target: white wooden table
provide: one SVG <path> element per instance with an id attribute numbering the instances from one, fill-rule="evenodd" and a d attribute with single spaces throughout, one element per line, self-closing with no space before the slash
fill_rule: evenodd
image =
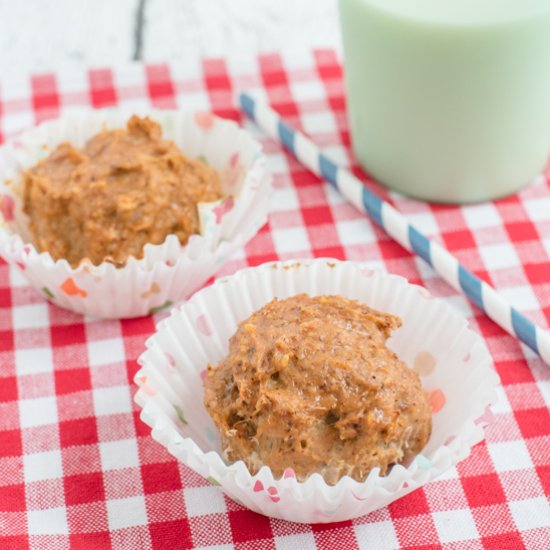
<path id="1" fill-rule="evenodd" d="M 56 0 L 49 2 L 42 0 L 0 0 L 0 74 L 4 79 L 12 73 L 52 71 L 70 66 L 95 65 L 112 65 L 138 59 L 149 61 L 183 60 L 200 56 L 218 56 L 251 52 L 308 49 L 312 47 L 337 47 L 340 41 L 338 25 L 337 0 Z"/>

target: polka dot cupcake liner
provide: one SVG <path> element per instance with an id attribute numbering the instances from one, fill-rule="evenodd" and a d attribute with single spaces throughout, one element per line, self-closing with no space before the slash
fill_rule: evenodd
<path id="1" fill-rule="evenodd" d="M 208 113 L 193 113 L 178 111 L 122 112 L 115 109 L 70 116 L 45 123 L 23 134 L 0 149 L 0 255 L 9 263 L 18 266 L 26 277 L 45 298 L 62 307 L 90 316 L 104 318 L 130 318 L 158 312 L 187 297 L 206 282 L 236 250 L 244 245 L 267 220 L 268 202 L 272 187 L 261 145 L 234 122 L 218 118 Z M 22 210 L 22 171 L 43 159 L 61 142 L 67 141 L 81 148 L 89 138 L 104 129 L 123 128 L 132 114 L 146 115 L 161 124 L 164 138 L 174 141 L 187 157 L 201 159 L 220 173 L 224 198 L 216 202 L 199 204 L 200 234 L 191 236 L 186 246 L 182 246 L 175 235 L 169 235 L 162 244 L 146 244 L 142 259 L 130 258 L 121 269 L 108 262 L 96 266 L 84 260 L 76 269 L 65 260 L 54 260 L 48 252 L 39 253 L 32 243 L 27 217 Z"/>
<path id="2" fill-rule="evenodd" d="M 139 387 L 135 400 L 142 408 L 141 419 L 152 428 L 152 436 L 177 458 L 215 485 L 219 485 L 228 496 L 250 509 L 268 516 L 299 522 L 320 523 L 348 520 L 382 507 L 414 490 L 440 475 L 468 455 L 472 446 L 484 439 L 484 426 L 492 419 L 489 406 L 495 400 L 498 378 L 492 367 L 492 361 L 482 339 L 467 327 L 467 321 L 443 301 L 432 298 L 424 288 L 410 284 L 404 278 L 370 270 L 362 264 L 325 259 L 272 263 L 243 270 L 200 291 L 159 324 L 157 332 L 146 342 L 147 350 L 138 358 L 141 368 L 135 379 Z M 243 462 L 226 463 L 221 455 L 221 446 L 216 429 L 203 404 L 203 380 L 208 363 L 215 364 L 227 354 L 228 340 L 236 330 L 238 323 L 275 297 L 282 299 L 303 292 L 313 295 L 336 294 L 359 301 L 379 310 L 400 316 L 403 321 L 402 327 L 393 332 L 388 344 L 407 365 L 417 371 L 427 392 L 433 412 L 433 430 L 428 444 L 409 465 L 395 465 L 387 476 L 381 477 L 377 468 L 362 483 L 345 476 L 334 486 L 329 486 L 317 472 L 300 483 L 289 467 L 278 480 L 265 465 L 256 475 L 251 475 Z"/>

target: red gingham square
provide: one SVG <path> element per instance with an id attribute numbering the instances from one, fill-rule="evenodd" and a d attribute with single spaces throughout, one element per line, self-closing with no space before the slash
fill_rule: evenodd
<path id="1" fill-rule="evenodd" d="M 65 394 L 88 390 L 91 388 L 90 373 L 90 369 L 86 367 L 76 368 L 68 370 L 63 370 L 55 372 L 55 382 L 56 392 L 59 394 Z"/>
<path id="2" fill-rule="evenodd" d="M 501 535 L 496 535 L 488 537 L 482 538 L 483 546 L 486 550 L 513 550 L 525 547 L 519 533 L 514 532 Z"/>
<path id="3" fill-rule="evenodd" d="M 117 102 L 117 98 L 116 89 L 114 85 L 112 71 L 109 69 L 92 69 L 89 72 L 91 102 L 94 108 L 98 108 L 115 105 Z"/>
<path id="4" fill-rule="evenodd" d="M 140 439 L 150 436 L 151 428 L 143 422 L 141 420 L 139 411 L 136 410 L 132 413 L 133 417 L 133 421 L 135 432 L 136 437 L 139 437 L 138 442 L 138 448 Z M 122 430 L 126 430 L 129 429 L 127 424 Z"/>
<path id="5" fill-rule="evenodd" d="M 381 240 L 378 244 L 382 257 L 387 262 L 398 259 L 405 258 L 409 261 L 409 256 L 407 252 L 393 241 L 387 240 Z"/>
<path id="6" fill-rule="evenodd" d="M 0 259 L 0 527 L 0 548 L 191 548 L 195 547 L 252 548 L 360 548 L 376 546 L 431 549 L 543 549 L 549 534 L 542 505 L 550 494 L 550 418 L 547 386 L 550 370 L 483 314 L 349 204 L 339 198 L 274 141 L 260 137 L 274 179 L 275 193 L 269 222 L 219 273 L 228 275 L 239 268 L 278 259 L 327 256 L 356 260 L 401 275 L 459 306 L 485 340 L 503 385 L 494 423 L 487 429 L 487 437 L 454 471 L 382 509 L 351 522 L 313 526 L 268 519 L 248 511 L 173 458 L 151 436 L 135 404 L 123 411 L 103 398 L 130 399 L 135 391 L 132 380 L 139 367 L 137 358 L 163 315 L 121 321 L 88 319 L 45 302 L 43 297 Z M 64 114 L 66 108 L 127 107 L 137 100 L 158 108 L 185 107 L 190 102 L 254 128 L 235 108 L 235 93 L 244 87 L 261 88 L 269 102 L 292 123 L 311 132 L 315 141 L 343 159 L 374 193 L 391 202 L 424 231 L 449 248 L 466 267 L 517 301 L 513 304 L 545 327 L 550 319 L 550 220 L 538 202 L 550 197 L 550 171 L 517 195 L 481 205 L 449 206 L 431 205 L 395 194 L 368 178 L 351 153 L 342 68 L 337 52 L 321 49 L 300 60 L 271 52 L 243 64 L 217 57 L 183 65 L 164 63 L 85 69 L 69 74 L 48 73 L 21 79 L 21 95 L 3 100 L 0 87 L 0 140 L 22 115 L 37 122 Z M 98 350 L 109 344 L 118 350 L 111 363 L 93 362 Z M 28 419 L 32 400 L 39 400 L 48 417 Z M 319 90 L 319 97 L 301 95 L 306 88 Z"/>
<path id="7" fill-rule="evenodd" d="M 0 352 L 5 352 L 10 351 L 14 349 L 14 335 L 12 331 L 6 330 L 0 330 Z M 6 318 L 8 316 L 2 313 L 2 318 Z M 4 358 L 3 364 L 8 363 Z M 3 365 L 2 368 L 6 368 Z M 7 354 L 2 354 L 5 355 Z"/>
<path id="8" fill-rule="evenodd" d="M 333 222 L 332 214 L 330 208 L 327 206 L 318 206 L 314 207 L 308 208 L 303 208 L 301 212 L 304 223 L 308 226 L 317 226 L 326 224 L 334 229 L 332 222 Z"/>
<path id="9" fill-rule="evenodd" d="M 529 438 L 547 435 L 549 434 L 550 420 L 550 411 L 546 408 L 537 408 L 518 411 L 515 412 L 516 419 L 524 438 Z"/>
<path id="10" fill-rule="evenodd" d="M 14 401 L 18 398 L 17 383 L 17 379 L 14 375 L 10 377 L 4 377 L 0 378 L 0 401 L 5 402 L 10 401 Z"/>
<path id="11" fill-rule="evenodd" d="M 71 549 L 78 550 L 88 550 L 92 548 L 110 548 L 110 539 L 108 531 L 100 531 L 93 533 L 76 533 L 70 535 L 69 541 Z"/>
<path id="12" fill-rule="evenodd" d="M 52 346 L 59 347 L 66 345 L 73 345 L 77 343 L 86 343 L 85 326 L 79 322 L 78 324 L 68 325 L 52 325 L 50 329 Z"/>
<path id="13" fill-rule="evenodd" d="M 247 542 L 262 539 L 270 539 L 272 536 L 272 532 L 269 519 L 265 517 L 248 510 L 241 509 L 228 512 L 234 542 L 239 543 Z"/>
<path id="14" fill-rule="evenodd" d="M 37 122 L 50 118 L 53 118 L 59 115 L 60 99 L 57 89 L 56 78 L 54 74 L 45 74 L 35 76 L 31 78 L 31 84 L 33 91 L 33 108 L 35 112 Z"/>
<path id="15" fill-rule="evenodd" d="M 105 499 L 105 494 L 101 472 L 93 472 L 69 476 L 64 477 L 65 491 L 65 498 L 68 505 L 81 504 L 88 502 L 101 501 Z"/>
<path id="16" fill-rule="evenodd" d="M 168 66 L 164 64 L 159 64 L 155 65 L 148 65 L 146 68 L 146 72 L 148 84 L 148 91 L 152 101 L 158 106 L 162 106 L 168 98 L 169 102 L 174 96 L 174 89 L 173 82 L 170 75 L 170 71 Z"/>
<path id="17" fill-rule="evenodd" d="M 19 550 L 23 548 L 28 548 L 29 543 L 29 539 L 28 535 L 13 536 L 7 535 L 3 538 L 2 543 L 4 546 L 5 550 Z"/>
<path id="18" fill-rule="evenodd" d="M 539 466 L 536 468 L 536 472 L 539 478 L 542 488 L 543 492 L 546 494 L 550 493 L 550 465 L 545 466 Z"/>
<path id="19" fill-rule="evenodd" d="M 149 336 L 154 330 L 155 325 L 153 319 L 150 317 L 143 317 L 135 319 L 129 319 L 123 320 L 120 324 L 123 337 L 140 336 Z"/>
<path id="20" fill-rule="evenodd" d="M 164 491 L 176 490 L 182 487 L 181 481 L 177 464 L 173 461 L 156 464 L 146 464 L 141 468 L 142 473 L 144 490 L 146 494 Z"/>
<path id="21" fill-rule="evenodd" d="M 472 507 L 485 506 L 502 502 L 506 499 L 498 476 L 496 473 L 462 478 L 462 484 L 470 506 Z"/>
<path id="22" fill-rule="evenodd" d="M 180 548 L 184 549 L 193 548 L 193 544 L 189 522 L 185 517 L 178 520 L 160 522 L 150 525 L 150 532 L 153 543 L 153 548 L 161 550 L 165 548 Z"/>
<path id="23" fill-rule="evenodd" d="M 543 264 L 524 264 L 523 269 L 529 280 L 532 285 L 548 283 L 549 278 L 548 274 L 547 265 Z"/>
<path id="24" fill-rule="evenodd" d="M 340 83 L 342 79 L 342 68 L 337 55 L 333 51 L 325 50 L 317 50 L 314 54 L 317 69 L 323 82 L 325 83 L 336 78 Z M 339 97 L 343 98 L 343 94 Z"/>
<path id="25" fill-rule="evenodd" d="M 95 417 L 88 417 L 72 420 L 61 421 L 59 424 L 59 432 L 61 444 L 62 447 L 67 447 L 75 445 L 83 445 L 96 443 L 98 440 L 97 422 Z"/>
<path id="26" fill-rule="evenodd" d="M 0 512 L 13 512 L 24 511 L 26 510 L 25 491 L 25 487 L 22 483 L 18 485 L 12 485 L 0 486 Z"/>
<path id="27" fill-rule="evenodd" d="M 400 499 L 392 503 L 388 507 L 392 518 L 403 518 L 415 515 L 429 512 L 429 508 L 423 488 L 410 494 L 410 497 L 406 499 Z"/>
<path id="28" fill-rule="evenodd" d="M 517 359 L 513 361 L 500 361 L 496 362 L 495 366 L 501 380 L 504 385 L 533 381 L 533 374 L 526 361 Z"/>
<path id="29" fill-rule="evenodd" d="M 4 310 L 4 308 L 10 308 L 12 304 L 11 297 L 11 292 L 9 288 L 5 287 L 0 288 L 0 309 Z M 7 318 L 8 314 L 8 311 L 2 311 L 2 318 Z"/>
<path id="30" fill-rule="evenodd" d="M 210 92 L 220 89 L 223 90 L 231 89 L 231 83 L 227 72 L 225 63 L 223 59 L 210 59 L 204 61 L 203 65 L 205 76 L 206 86 Z"/>
<path id="31" fill-rule="evenodd" d="M 536 230 L 534 226 L 531 222 L 517 222 L 519 223 L 506 224 L 506 229 L 511 239 L 516 242 L 521 241 L 533 240 L 537 240 L 539 237 Z"/>

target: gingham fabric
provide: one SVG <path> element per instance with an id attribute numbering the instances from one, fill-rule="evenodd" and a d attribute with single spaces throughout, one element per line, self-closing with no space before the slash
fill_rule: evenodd
<path id="1" fill-rule="evenodd" d="M 0 131 L 2 140 L 43 120 L 77 110 L 115 106 L 130 110 L 150 106 L 208 110 L 240 121 L 263 141 L 276 186 L 269 222 L 251 242 L 222 268 L 220 275 L 271 260 L 323 256 L 363 261 L 403 276 L 454 305 L 485 339 L 502 381 L 494 422 L 486 429 L 487 441 L 475 447 L 471 456 L 434 482 L 381 510 L 347 523 L 305 526 L 271 519 L 247 511 L 174 459 L 151 438 L 132 401 L 137 358 L 162 315 L 125 321 L 92 321 L 50 305 L 26 281 L 20 272 L 0 261 L 0 548 L 85 548 L 352 549 L 357 548 L 550 549 L 550 368 L 444 283 L 425 263 L 407 253 L 344 201 L 334 190 L 306 171 L 277 144 L 265 138 L 235 109 L 235 92 L 246 88 L 269 101 L 282 115 L 306 132 L 338 162 L 351 166 L 373 190 L 389 200 L 419 228 L 449 248 L 465 266 L 498 288 L 519 310 L 546 328 L 550 321 L 550 171 L 519 194 L 503 200 L 472 206 L 432 206 L 389 193 L 361 173 L 350 154 L 341 65 L 334 51 L 317 51 L 301 55 L 265 55 L 236 60 L 209 59 L 181 64 L 131 65 L 115 69 L 103 68 L 0 81 Z"/>

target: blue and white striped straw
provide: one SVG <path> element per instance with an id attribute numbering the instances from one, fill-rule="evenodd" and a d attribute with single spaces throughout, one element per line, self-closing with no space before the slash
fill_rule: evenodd
<path id="1" fill-rule="evenodd" d="M 315 174 L 327 180 L 350 202 L 359 210 L 367 214 L 396 241 L 406 249 L 422 258 L 448 283 L 457 290 L 463 293 L 509 334 L 513 335 L 542 357 L 545 363 L 550 365 L 550 332 L 537 326 L 514 308 L 492 287 L 477 277 L 463 266 L 458 261 L 450 252 L 435 242 L 430 240 L 407 221 L 405 217 L 392 206 L 367 189 L 360 180 L 348 171 L 338 166 L 332 161 L 307 137 L 290 126 L 269 106 L 259 103 L 248 94 L 242 93 L 239 97 L 241 108 L 271 137 L 278 140 L 305 166 Z"/>

